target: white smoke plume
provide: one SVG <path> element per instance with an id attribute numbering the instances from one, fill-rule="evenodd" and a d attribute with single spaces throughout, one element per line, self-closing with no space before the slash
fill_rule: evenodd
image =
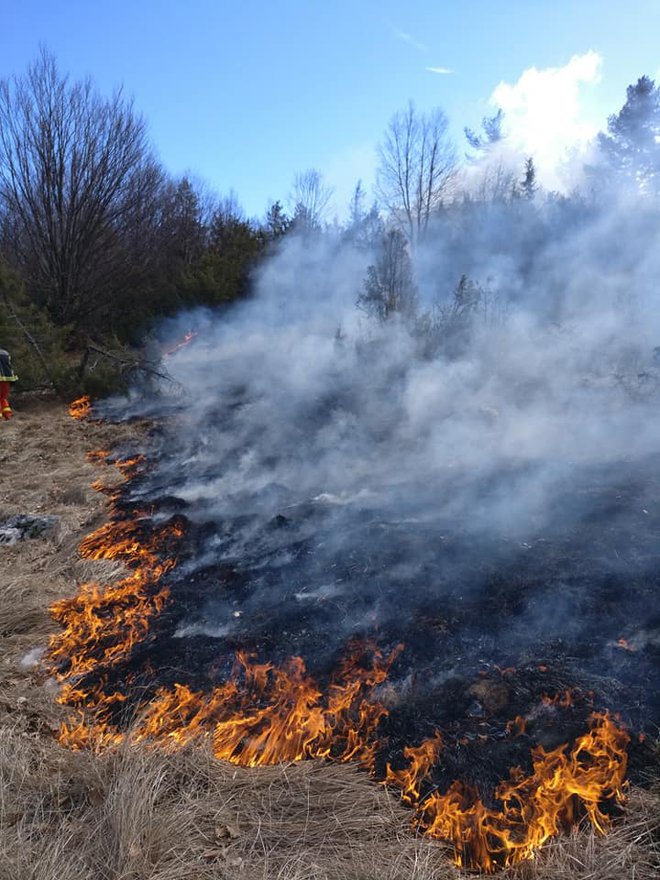
<path id="1" fill-rule="evenodd" d="M 660 504 L 625 488 L 655 477 L 660 423 L 660 377 L 656 347 L 660 344 L 658 216 L 651 205 L 547 197 L 536 201 L 455 207 L 413 255 L 423 320 L 376 322 L 355 305 L 374 255 L 339 240 L 289 238 L 257 275 L 253 298 L 227 311 L 187 313 L 163 326 L 162 336 L 175 341 L 193 327 L 197 337 L 166 360 L 167 369 L 184 390 L 179 396 L 164 387 L 152 398 L 109 402 L 106 413 L 168 412 L 156 467 L 144 492 L 181 499 L 191 523 L 213 524 L 213 536 L 184 571 L 215 565 L 239 566 L 252 588 L 238 605 L 220 596 L 209 599 L 201 618 L 183 621 L 178 634 L 224 637 L 265 618 L 285 633 L 287 620 L 314 607 L 322 644 L 335 646 L 352 634 L 395 628 L 398 621 L 481 593 L 496 570 L 538 582 L 544 568 L 559 559 L 545 586 L 523 598 L 516 620 L 474 620 L 474 632 L 495 632 L 499 652 L 530 651 L 542 635 L 574 637 L 595 623 L 587 588 L 559 587 L 574 575 L 597 578 L 648 575 L 655 557 L 650 552 L 653 531 L 660 523 Z M 467 319 L 458 326 L 447 322 L 462 274 L 469 277 L 474 299 Z M 603 630 L 602 652 L 622 621 L 615 616 Z M 640 625 L 648 626 L 648 610 L 636 606 Z"/>

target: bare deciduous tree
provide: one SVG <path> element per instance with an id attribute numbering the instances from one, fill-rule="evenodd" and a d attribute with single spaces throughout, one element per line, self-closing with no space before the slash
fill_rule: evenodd
<path id="1" fill-rule="evenodd" d="M 83 323 L 93 316 L 113 292 L 117 272 L 123 259 L 115 259 L 122 246 L 122 237 L 134 226 L 132 214 L 141 212 L 151 201 L 152 191 L 161 185 L 161 175 L 148 147 L 144 122 L 119 90 L 109 99 L 101 98 L 89 80 L 73 82 L 59 72 L 54 56 L 43 50 L 24 76 L 0 81 L 0 204 L 11 220 L 13 234 L 7 248 L 24 273 L 34 293 L 58 323 Z"/>
<path id="2" fill-rule="evenodd" d="M 464 194 L 473 200 L 480 203 L 504 203 L 512 201 L 518 194 L 517 172 L 511 164 L 510 160 L 506 160 L 500 156 L 493 156 L 487 154 L 481 157 L 481 161 L 468 170 Z"/>
<path id="3" fill-rule="evenodd" d="M 412 101 L 406 110 L 396 113 L 389 122 L 384 139 L 378 148 L 379 164 L 377 175 L 377 185 L 379 196 L 413 244 L 425 236 L 432 213 L 439 208 L 449 192 L 454 178 L 457 160 L 455 150 L 448 132 L 448 121 L 441 109 L 436 109 L 427 114 L 417 112 Z"/>
<path id="4" fill-rule="evenodd" d="M 325 184 L 321 173 L 315 169 L 308 169 L 307 171 L 297 174 L 294 180 L 293 191 L 291 197 L 293 208 L 293 223 L 307 229 L 318 229 L 325 218 L 329 204 L 333 194 L 333 189 Z"/>

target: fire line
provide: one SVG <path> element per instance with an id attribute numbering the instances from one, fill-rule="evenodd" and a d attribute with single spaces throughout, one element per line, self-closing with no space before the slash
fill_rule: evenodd
<path id="1" fill-rule="evenodd" d="M 608 712 L 593 712 L 589 730 L 570 744 L 546 751 L 540 745 L 533 749 L 531 774 L 515 766 L 494 792 L 495 807 L 486 806 L 476 789 L 456 779 L 443 794 L 430 785 L 434 767 L 442 763 L 444 745 L 441 731 L 417 745 L 404 748 L 405 767 L 396 770 L 388 763 L 383 774 L 376 768 L 376 758 L 383 746 L 378 731 L 389 710 L 380 700 L 378 691 L 403 648 L 401 644 L 385 655 L 373 643 L 355 640 L 323 689 L 307 671 L 303 658 L 294 656 L 277 665 L 239 650 L 227 679 L 208 694 L 181 684 L 159 689 L 151 699 L 141 702 L 132 725 L 122 727 L 120 711 L 132 682 L 125 679 L 123 692 L 108 685 L 107 673 L 149 639 L 151 625 L 167 606 L 171 596 L 164 580 L 177 564 L 177 545 L 184 533 L 184 525 L 176 520 L 155 527 L 146 511 L 135 510 L 128 518 L 116 506 L 120 492 L 110 491 L 110 521 L 83 539 L 78 550 L 85 559 L 112 559 L 123 563 L 130 573 L 111 586 L 83 583 L 77 596 L 54 603 L 50 612 L 63 629 L 49 640 L 48 665 L 61 684 L 59 700 L 78 714 L 60 729 L 59 741 L 71 748 L 107 748 L 124 740 L 153 743 L 172 750 L 197 740 L 209 742 L 217 758 L 248 767 L 317 758 L 360 764 L 382 783 L 399 791 L 402 802 L 413 810 L 412 826 L 422 834 L 450 842 L 456 865 L 488 872 L 533 857 L 539 846 L 584 816 L 599 833 L 604 833 L 610 821 L 604 805 L 624 802 L 628 734 Z M 114 462 L 128 482 L 146 465 L 143 458 Z M 72 403 L 71 416 L 82 419 L 90 411 L 88 398 Z M 570 706 L 572 695 L 568 692 L 545 698 L 550 705 Z M 523 718 L 510 722 L 510 735 L 522 735 L 526 726 Z M 91 454 L 91 459 L 107 464 L 108 452 Z"/>

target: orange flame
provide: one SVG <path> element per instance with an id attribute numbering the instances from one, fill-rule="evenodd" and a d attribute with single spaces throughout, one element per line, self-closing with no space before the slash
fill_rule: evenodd
<path id="1" fill-rule="evenodd" d="M 110 454 L 107 450 L 96 450 L 92 451 L 88 451 L 85 456 L 88 461 L 95 464 L 101 464 L 105 462 L 108 458 Z"/>
<path id="2" fill-rule="evenodd" d="M 55 602 L 50 609 L 51 614 L 64 628 L 50 639 L 48 655 L 51 665 L 58 668 L 58 679 L 64 680 L 116 662 L 129 654 L 135 645 L 146 637 L 151 620 L 163 609 L 169 590 L 157 586 L 160 578 L 175 565 L 175 559 L 160 560 L 160 552 L 172 537 L 177 538 L 183 533 L 180 524 L 174 523 L 152 530 L 148 538 L 139 535 L 141 525 L 139 520 L 132 521 L 112 519 L 81 541 L 79 552 L 83 558 L 119 560 L 134 569 L 133 573 L 105 589 L 92 582 L 82 584 L 77 596 Z M 126 472 L 135 473 L 136 459 L 123 463 Z M 108 457 L 98 453 L 98 461 Z M 103 492 L 103 487 L 95 483 L 95 487 Z"/>
<path id="3" fill-rule="evenodd" d="M 215 756 L 236 764 L 255 766 L 309 758 L 330 757 L 342 761 L 357 760 L 364 765 L 372 766 L 375 746 L 374 739 L 377 727 L 387 711 L 373 696 L 373 688 L 384 679 L 398 649 L 386 657 L 374 650 L 368 668 L 358 665 L 365 646 L 356 646 L 354 655 L 341 667 L 324 694 L 306 672 L 303 658 L 293 657 L 277 667 L 270 663 L 256 663 L 246 654 L 239 651 L 231 677 L 209 695 L 195 692 L 179 684 L 171 691 L 162 690 L 148 707 L 134 734 L 137 739 L 154 739 L 178 746 L 200 736 L 210 736 Z"/>
<path id="4" fill-rule="evenodd" d="M 187 345 L 198 335 L 196 331 L 190 330 L 184 336 L 182 340 L 169 349 L 165 350 L 163 357 L 168 358 Z"/>
<path id="5" fill-rule="evenodd" d="M 64 629 L 50 640 L 49 659 L 62 685 L 59 701 L 77 710 L 77 717 L 61 727 L 60 742 L 74 748 L 109 748 L 127 739 L 176 748 L 201 737 L 209 741 L 217 758 L 249 767 L 314 758 L 356 762 L 374 773 L 380 722 L 389 712 L 378 699 L 378 690 L 403 646 L 398 646 L 386 657 L 370 643 L 353 643 L 324 688 L 311 677 L 301 657 L 292 657 L 277 666 L 239 651 L 227 680 L 206 694 L 180 684 L 157 691 L 153 699 L 138 707 L 138 716 L 128 734 L 112 722 L 113 712 L 127 700 L 125 692 L 109 691 L 102 672 L 128 655 L 137 643 L 147 638 L 150 626 L 167 601 L 168 591 L 158 582 L 176 563 L 171 550 L 183 533 L 178 523 L 151 529 L 138 511 L 134 520 L 121 519 L 113 508 L 110 521 L 82 540 L 79 551 L 84 558 L 118 560 L 132 568 L 131 574 L 104 590 L 96 583 L 83 584 L 78 595 L 53 604 L 51 612 Z M 455 780 L 444 794 L 431 789 L 433 773 L 442 757 L 443 741 L 439 731 L 419 745 L 403 749 L 407 766 L 398 770 L 387 764 L 383 782 L 400 790 L 402 801 L 415 810 L 413 825 L 430 837 L 445 839 L 453 846 L 456 865 L 489 871 L 533 857 L 535 850 L 584 813 L 597 831 L 604 832 L 609 820 L 602 808 L 606 802 L 622 802 L 629 736 L 607 713 L 593 713 L 590 730 L 569 748 L 567 744 L 548 752 L 540 746 L 532 750 L 532 773 L 514 767 L 493 793 L 498 807 L 486 806 L 474 788 Z M 138 472 L 142 459 L 114 463 L 128 480 Z M 542 701 L 565 709 L 573 704 L 570 691 Z M 518 716 L 507 728 L 511 736 L 523 735 L 526 721 Z M 82 686 L 79 677 L 91 672 L 101 673 L 93 686 Z M 107 461 L 107 453 L 97 453 L 96 461 Z"/>
<path id="6" fill-rule="evenodd" d="M 71 403 L 69 407 L 69 415 L 77 420 L 83 420 L 89 416 L 91 409 L 91 402 L 88 395 L 84 395 Z"/>
<path id="7" fill-rule="evenodd" d="M 141 466 L 145 464 L 145 457 L 142 455 L 137 455 L 128 459 L 119 459 L 114 461 L 115 466 L 126 480 L 129 480 L 136 476 Z"/>
<path id="8" fill-rule="evenodd" d="M 373 697 L 373 689 L 384 679 L 400 647 L 386 657 L 368 645 L 355 645 L 349 661 L 342 664 L 324 693 L 306 672 L 303 658 L 293 657 L 278 667 L 270 663 L 257 663 L 248 655 L 238 651 L 233 670 L 227 681 L 208 694 L 193 691 L 183 684 L 158 691 L 130 733 L 131 741 L 149 740 L 174 749 L 200 737 L 209 738 L 216 756 L 236 764 L 255 766 L 313 758 L 331 758 L 341 761 L 359 761 L 363 766 L 372 767 L 377 742 L 375 736 L 378 725 L 388 711 Z M 94 708 L 97 737 L 82 717 L 77 725 L 62 728 L 60 740 L 72 747 L 83 748 L 93 742 L 107 744 L 119 742 L 124 737 L 106 721 L 112 703 L 124 700 L 122 694 L 112 694 L 107 700 L 99 689 L 89 696 L 79 688 L 69 687 L 60 697 L 63 703 Z"/>
<path id="9" fill-rule="evenodd" d="M 147 585 L 140 572 L 103 591 L 94 582 L 81 585 L 79 596 L 54 603 L 51 607 L 51 614 L 64 628 L 60 633 L 52 637 L 49 644 L 49 658 L 52 663 L 63 665 L 66 669 L 66 677 L 87 673 L 100 666 L 109 665 L 127 656 L 138 642 L 142 641 L 148 632 L 150 620 L 162 609 L 168 596 L 167 588 L 149 596 L 146 590 Z"/>
<path id="10" fill-rule="evenodd" d="M 535 850 L 577 819 L 580 806 L 597 832 L 605 833 L 609 820 L 599 807 L 603 801 L 622 802 L 627 760 L 626 747 L 629 741 L 627 733 L 612 721 L 607 713 L 593 713 L 590 731 L 578 739 L 568 753 L 566 744 L 548 753 L 540 746 L 532 750 L 533 772 L 526 777 L 519 767 L 510 771 L 510 778 L 500 783 L 494 794 L 503 806 L 498 810 L 488 809 L 475 792 L 460 782 L 454 782 L 445 794 L 433 793 L 421 804 L 418 825 L 427 835 L 451 841 L 454 847 L 456 865 L 488 871 L 533 857 Z"/>
<path id="11" fill-rule="evenodd" d="M 567 708 L 573 705 L 573 698 L 569 689 L 566 689 L 563 693 L 559 693 L 552 697 L 544 694 L 541 698 L 542 704 L 546 706 L 558 706 L 563 708 Z"/>
<path id="12" fill-rule="evenodd" d="M 404 747 L 404 757 L 410 761 L 409 767 L 405 769 L 394 771 L 388 763 L 385 782 L 401 788 L 401 800 L 410 806 L 414 806 L 419 803 L 422 784 L 436 764 L 443 744 L 441 735 L 437 730 L 433 737 L 425 740 L 418 747 Z"/>
<path id="13" fill-rule="evenodd" d="M 506 729 L 509 734 L 515 737 L 523 735 L 526 731 L 527 722 L 525 718 L 519 715 L 517 715 L 514 719 L 507 722 Z"/>

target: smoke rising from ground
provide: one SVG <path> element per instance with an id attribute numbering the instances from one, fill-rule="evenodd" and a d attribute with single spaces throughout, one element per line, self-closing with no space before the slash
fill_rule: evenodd
<path id="1" fill-rule="evenodd" d="M 239 495 L 249 506 L 266 487 L 278 486 L 302 502 L 322 493 L 342 499 L 362 492 L 384 494 L 398 486 L 428 485 L 456 476 L 470 483 L 506 469 L 534 466 L 539 472 L 510 489 L 513 506 L 544 508 L 546 473 L 567 464 L 639 459 L 655 450 L 657 433 L 655 346 L 660 340 L 654 287 L 660 260 L 653 243 L 657 230 L 642 219 L 599 215 L 576 231 L 556 228 L 543 219 L 529 232 L 522 215 L 518 228 L 495 207 L 478 209 L 493 224 L 460 243 L 441 234 L 416 254 L 419 284 L 426 305 L 449 297 L 462 272 L 482 285 L 483 298 L 470 318 L 469 341 L 459 356 L 420 359 L 418 342 L 398 320 L 379 326 L 354 307 L 370 256 L 326 243 L 289 242 L 260 275 L 255 299 L 214 321 L 209 315 L 196 340 L 169 359 L 167 368 L 186 390 L 179 434 L 174 439 L 193 472 L 201 466 L 217 473 L 214 482 L 205 477 L 198 493 L 219 509 Z M 461 494 L 434 502 L 460 510 Z M 197 323 L 198 316 L 181 316 L 181 331 Z M 501 516 L 486 516 L 492 527 L 500 527 Z M 546 241 L 528 240 L 542 231 Z"/>
<path id="2" fill-rule="evenodd" d="M 413 255 L 422 319 L 376 322 L 355 305 L 374 254 L 344 241 L 290 237 L 257 276 L 253 299 L 224 314 L 185 313 L 162 330 L 174 342 L 194 327 L 198 336 L 167 359 L 164 366 L 185 391 L 109 405 L 123 414 L 151 410 L 176 414 L 164 426 L 161 453 L 147 490 L 154 496 L 175 496 L 186 504 L 185 515 L 198 525 L 213 523 L 213 534 L 185 572 L 219 564 L 239 566 L 249 586 L 240 603 L 211 595 L 195 618 L 182 621 L 176 635 L 222 638 L 266 626 L 280 630 L 284 643 L 289 622 L 311 614 L 305 638 L 330 651 L 351 635 L 395 631 L 398 624 L 483 595 L 495 575 L 520 580 L 521 602 L 514 619 L 474 619 L 470 635 L 513 654 L 532 650 L 540 637 L 576 639 L 603 623 L 590 603 L 588 579 L 647 576 L 657 561 L 650 549 L 660 506 L 644 487 L 657 470 L 660 373 L 654 348 L 660 341 L 656 280 L 660 275 L 657 214 L 639 204 L 550 199 L 464 207 L 438 219 L 434 233 Z M 459 323 L 443 321 L 463 273 L 474 283 L 472 306 Z M 626 615 L 647 626 L 649 613 L 627 598 Z M 604 627 L 601 661 L 620 620 Z M 538 584 L 546 571 L 547 583 L 526 595 L 525 581 Z"/>

